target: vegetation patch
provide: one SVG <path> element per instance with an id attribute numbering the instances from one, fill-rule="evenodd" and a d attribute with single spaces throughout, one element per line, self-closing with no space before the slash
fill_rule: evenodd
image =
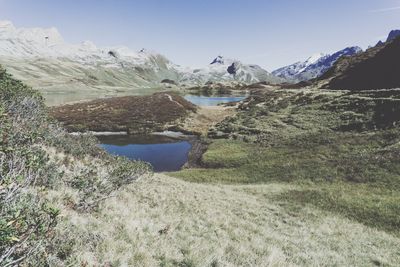
<path id="1" fill-rule="evenodd" d="M 237 167 L 249 163 L 249 155 L 254 149 L 251 144 L 246 144 L 242 142 L 236 141 L 229 142 L 225 142 L 221 140 L 217 140 L 208 147 L 208 151 L 204 154 L 202 159 L 204 164 L 208 167 Z"/>
<path id="2" fill-rule="evenodd" d="M 309 90 L 276 90 L 253 96 L 242 104 L 238 113 L 218 124 L 209 134 L 211 143 L 202 158 L 203 168 L 184 170 L 173 175 L 187 181 L 199 183 L 248 184 L 281 183 L 295 185 L 297 189 L 280 194 L 275 201 L 286 203 L 287 210 L 307 204 L 398 235 L 400 226 L 399 206 L 400 184 L 400 139 L 398 102 L 399 90 L 393 90 L 358 92 L 332 92 Z"/>
<path id="3" fill-rule="evenodd" d="M 73 213 L 90 214 L 97 211 L 101 202 L 108 198 L 121 187 L 151 173 L 147 164 L 110 156 L 98 148 L 96 138 L 89 136 L 71 136 L 54 121 L 47 116 L 47 110 L 40 95 L 35 91 L 16 80 L 0 68 L 0 266 L 47 266 L 80 265 L 71 254 L 77 249 L 76 245 L 84 240 L 94 245 L 102 238 L 100 232 L 86 231 L 79 231 L 70 221 L 69 214 Z"/>
<path id="4" fill-rule="evenodd" d="M 74 132 L 91 131 L 100 132 L 109 131 L 114 132 L 125 131 L 131 134 L 136 134 L 147 133 L 153 131 L 162 131 L 171 128 L 177 128 L 190 113 L 196 112 L 196 106 L 174 93 L 157 93 L 149 96 L 131 96 L 102 99 L 57 107 L 51 109 L 51 114 L 65 126 L 69 131 Z"/>
<path id="5" fill-rule="evenodd" d="M 293 190 L 283 193 L 277 197 L 278 200 L 285 201 L 288 205 L 293 206 L 312 205 L 321 209 L 339 214 L 350 219 L 352 219 L 374 228 L 382 229 L 390 233 L 400 236 L 400 205 L 398 204 L 400 200 L 400 193 L 398 189 L 383 188 L 366 184 L 358 185 L 342 183 L 334 183 L 327 185 L 314 185 L 303 186 L 302 189 Z"/>

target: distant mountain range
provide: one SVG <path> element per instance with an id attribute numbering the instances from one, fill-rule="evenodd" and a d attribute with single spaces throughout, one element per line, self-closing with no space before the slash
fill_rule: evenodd
<path id="1" fill-rule="evenodd" d="M 222 56 L 217 56 L 209 65 L 204 68 L 191 70 L 182 71 L 181 83 L 198 84 L 203 84 L 209 81 L 215 82 L 234 81 L 249 84 L 261 82 L 279 83 L 285 81 L 284 79 L 277 77 L 257 65 L 245 64 L 237 60 L 229 59 Z"/>
<path id="2" fill-rule="evenodd" d="M 358 64 L 363 59 L 372 57 L 380 48 L 386 47 L 400 36 L 400 30 L 391 31 L 386 42 L 382 42 L 363 53 L 360 47 L 349 47 L 332 54 L 315 54 L 303 62 L 299 62 L 276 70 L 271 73 L 257 65 L 244 63 L 240 61 L 219 56 L 210 61 L 210 65 L 197 69 L 187 68 L 175 64 L 161 54 L 143 49 L 135 52 L 123 46 L 113 47 L 98 47 L 90 41 L 83 42 L 79 44 L 67 44 L 56 28 L 45 29 L 39 28 L 17 28 L 9 21 L 0 21 L 0 63 L 17 78 L 34 87 L 46 92 L 65 92 L 76 91 L 80 93 L 91 92 L 103 92 L 128 91 L 134 88 L 155 88 L 174 85 L 189 86 L 203 85 L 209 82 L 250 84 L 262 82 L 275 83 L 307 81 L 321 77 L 318 81 L 330 79 L 329 86 L 337 87 L 344 78 L 338 78 L 337 73 L 347 73 L 348 69 L 344 70 L 343 64 Z M 388 61 L 399 60 L 396 56 Z M 385 61 L 379 66 L 384 69 Z M 167 85 L 161 81 L 170 81 Z M 390 52 L 395 56 L 395 52 Z"/>
<path id="3" fill-rule="evenodd" d="M 305 81 L 316 78 L 320 76 L 333 66 L 334 63 L 340 58 L 344 56 L 351 56 L 362 52 L 362 48 L 356 46 L 354 47 L 349 47 L 330 55 L 321 54 L 317 54 L 312 56 L 303 62 L 298 62 L 293 64 L 276 70 L 271 73 L 276 76 L 287 80 L 293 82 Z"/>
<path id="4" fill-rule="evenodd" d="M 153 88 L 162 86 L 160 82 L 167 79 L 180 84 L 185 84 L 189 86 L 204 84 L 210 81 L 217 82 L 228 82 L 253 83 L 265 81 L 272 82 L 278 82 L 283 81 L 256 65 L 247 65 L 235 60 L 219 57 L 209 65 L 201 69 L 184 68 L 173 63 L 163 55 L 143 49 L 141 51 L 135 52 L 123 46 L 115 47 L 98 47 L 89 40 L 80 44 L 67 44 L 56 28 L 45 29 L 39 28 L 16 28 L 10 21 L 1 21 L 0 26 L 0 63 L 6 67 L 15 77 L 36 88 L 43 88 L 47 91 L 65 91 L 77 89 L 82 90 L 113 90 L 117 88 Z"/>

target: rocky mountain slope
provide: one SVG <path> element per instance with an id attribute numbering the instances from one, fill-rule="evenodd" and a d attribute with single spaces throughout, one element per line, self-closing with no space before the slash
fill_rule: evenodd
<path id="1" fill-rule="evenodd" d="M 284 78 L 277 77 L 257 65 L 245 64 L 237 60 L 226 58 L 222 56 L 217 56 L 209 65 L 203 68 L 182 72 L 181 82 L 191 84 L 203 84 L 209 82 L 237 82 L 249 84 L 266 81 L 272 83 L 279 83 L 284 81 Z"/>
<path id="2" fill-rule="evenodd" d="M 364 52 L 350 57 L 344 57 L 337 61 L 332 68 L 319 78 L 317 83 L 319 87 L 323 88 L 338 89 L 361 90 L 381 89 L 400 88 L 400 36 L 386 43 L 385 44 L 371 48 Z"/>
<path id="3" fill-rule="evenodd" d="M 392 30 L 389 34 L 387 39 L 386 42 L 389 42 L 395 39 L 399 36 L 400 36 L 400 30 Z"/>
<path id="4" fill-rule="evenodd" d="M 400 30 L 392 30 L 388 35 L 387 39 L 385 41 L 379 40 L 377 44 L 374 46 L 381 46 L 385 44 L 387 42 L 389 42 L 393 40 L 399 36 L 400 36 Z M 368 47 L 371 48 L 371 47 L 372 46 Z"/>
<path id="5" fill-rule="evenodd" d="M 330 55 L 321 54 L 317 54 L 312 56 L 303 62 L 298 62 L 293 64 L 276 70 L 271 73 L 274 75 L 280 77 L 293 82 L 306 81 L 320 76 L 333 66 L 334 63 L 340 58 L 344 56 L 350 56 L 362 52 L 362 48 L 356 46 L 354 47 L 349 47 Z"/>
<path id="6" fill-rule="evenodd" d="M 102 89 L 112 87 L 153 87 L 165 78 L 178 80 L 178 74 L 172 63 L 162 55 L 144 50 L 134 52 L 125 47 L 112 47 L 100 48 L 88 41 L 75 45 L 64 42 L 63 38 L 55 28 L 46 29 L 38 28 L 16 28 L 11 22 L 3 21 L 0 25 L 0 59 L 4 66 L 16 77 L 37 88 L 61 90 L 66 88 L 95 89 Z"/>
<path id="7" fill-rule="evenodd" d="M 45 29 L 41 28 L 16 28 L 10 21 L 0 21 L 0 61 L 15 77 L 34 87 L 46 92 L 54 93 L 77 92 L 81 93 L 87 91 L 91 93 L 95 92 L 132 90 L 132 88 L 149 88 L 166 87 L 161 82 L 166 80 L 173 81 L 178 84 L 197 85 L 212 81 L 227 81 L 249 83 L 265 81 L 278 82 L 282 80 L 275 77 L 257 65 L 247 65 L 240 62 L 219 57 L 216 61 L 204 68 L 195 70 L 176 65 L 162 55 L 143 49 L 137 52 L 132 51 L 126 47 L 98 47 L 90 41 L 86 41 L 79 44 L 70 44 L 66 42 L 56 28 Z"/>

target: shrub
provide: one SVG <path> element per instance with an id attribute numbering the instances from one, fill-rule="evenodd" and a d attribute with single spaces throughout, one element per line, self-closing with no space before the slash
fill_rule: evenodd
<path id="1" fill-rule="evenodd" d="M 84 238 L 74 232 L 74 228 L 58 231 L 60 209 L 75 208 L 80 211 L 90 212 L 95 209 L 102 200 L 110 196 L 113 191 L 126 184 L 133 182 L 141 176 L 151 172 L 148 165 L 138 162 L 134 162 L 110 156 L 98 148 L 96 139 L 92 136 L 71 136 L 47 115 L 47 110 L 40 94 L 11 77 L 5 70 L 0 67 L 0 266 L 14 266 L 23 263 L 29 266 L 48 266 L 50 261 L 57 265 L 62 265 L 78 238 Z M 67 207 L 52 205 L 47 192 L 66 186 L 76 192 L 77 197 L 75 205 Z M 64 239 L 60 235 L 68 233 L 72 235 L 67 245 L 59 241 Z M 57 154 L 63 155 L 64 159 L 58 159 Z"/>

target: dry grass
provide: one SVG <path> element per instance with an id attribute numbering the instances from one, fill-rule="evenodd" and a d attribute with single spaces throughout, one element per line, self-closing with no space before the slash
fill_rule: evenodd
<path id="1" fill-rule="evenodd" d="M 276 200 L 275 196 L 294 189 L 294 185 L 273 184 L 257 185 L 223 185 L 193 184 L 159 174 L 151 178 L 143 179 L 119 192 L 117 196 L 106 201 L 96 216 L 81 215 L 76 213 L 65 214 L 69 220 L 75 224 L 81 232 L 89 232 L 93 235 L 99 234 L 103 237 L 98 245 L 93 247 L 84 243 L 75 253 L 74 258 L 91 266 L 100 266 L 105 263 L 114 266 L 307 266 L 396 266 L 400 261 L 400 239 L 388 234 L 308 206 L 295 209 L 286 207 L 284 203 Z"/>
<path id="2" fill-rule="evenodd" d="M 192 113 L 185 121 L 184 126 L 185 130 L 203 135 L 206 135 L 209 129 L 222 121 L 226 118 L 235 114 L 236 110 L 236 107 L 212 106 L 202 106 L 198 108 L 197 113 Z"/>

